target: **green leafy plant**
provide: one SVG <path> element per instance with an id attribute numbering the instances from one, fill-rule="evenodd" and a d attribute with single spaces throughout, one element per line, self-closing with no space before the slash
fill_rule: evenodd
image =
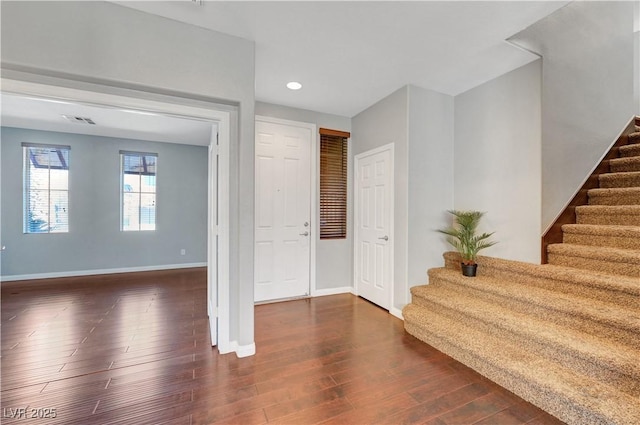
<path id="1" fill-rule="evenodd" d="M 477 255 L 480 250 L 487 248 L 496 244 L 497 242 L 488 240 L 495 232 L 487 233 L 477 234 L 477 227 L 484 213 L 477 211 L 465 211 L 449 210 L 448 212 L 455 217 L 455 226 L 436 230 L 439 232 L 447 235 L 447 242 L 453 246 L 460 254 L 462 258 L 462 262 L 467 265 L 471 265 L 476 264 Z"/>

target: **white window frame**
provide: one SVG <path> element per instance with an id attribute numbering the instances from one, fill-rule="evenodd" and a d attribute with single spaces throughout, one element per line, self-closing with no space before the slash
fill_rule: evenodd
<path id="1" fill-rule="evenodd" d="M 120 230 L 124 232 L 154 232 L 157 228 L 157 169 L 158 153 L 127 151 L 120 151 Z M 154 175 L 156 179 L 154 192 L 144 192 L 141 185 L 139 191 L 134 192 L 139 194 L 140 198 L 144 193 L 154 193 L 154 216 L 153 229 L 142 229 L 142 204 L 140 203 L 138 207 L 138 228 L 125 228 L 124 197 L 126 193 L 131 193 L 124 190 L 125 168 L 125 157 L 131 157 L 135 156 L 142 157 L 155 157 L 156 159 Z"/>
<path id="2" fill-rule="evenodd" d="M 23 157 L 23 234 L 40 234 L 69 233 L 70 223 L 69 213 L 70 195 L 69 185 L 70 171 L 70 155 L 71 147 L 64 145 L 58 145 L 38 143 L 22 143 Z M 51 195 L 51 176 L 50 178 L 51 168 L 48 163 L 49 179 L 47 183 L 47 208 L 49 212 L 48 216 L 46 229 L 42 231 L 30 231 L 29 219 L 31 208 L 31 185 L 29 176 L 31 168 L 35 166 L 32 161 L 28 150 L 32 148 L 37 148 L 53 150 L 67 151 L 67 161 L 64 165 L 67 172 L 67 180 L 65 189 L 55 189 L 55 191 L 65 191 L 67 195 L 67 221 L 65 230 L 52 230 L 51 219 L 50 213 L 52 200 Z"/>

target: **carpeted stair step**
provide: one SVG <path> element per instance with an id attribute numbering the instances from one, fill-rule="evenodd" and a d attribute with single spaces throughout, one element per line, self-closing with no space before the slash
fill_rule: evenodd
<path id="1" fill-rule="evenodd" d="M 587 191 L 590 205 L 640 205 L 640 187 L 631 187 L 627 188 L 618 188 L 596 189 L 591 189 Z"/>
<path id="2" fill-rule="evenodd" d="M 584 205 L 575 208 L 576 218 L 577 224 L 613 225 L 632 226 L 640 226 L 640 205 L 626 205 L 622 206 L 616 205 L 611 206 L 607 205 Z"/>
<path id="3" fill-rule="evenodd" d="M 523 285 L 529 287 L 539 287 L 563 294 L 567 294 L 616 304 L 629 308 L 639 309 L 640 287 L 637 278 L 611 275 L 597 272 L 579 273 L 573 268 L 548 264 L 540 265 L 491 257 L 479 256 L 478 260 L 479 266 L 478 275 Z M 460 273 L 460 256 L 454 252 L 448 252 L 444 254 L 446 267 Z"/>
<path id="4" fill-rule="evenodd" d="M 563 243 L 579 245 L 597 246 L 636 250 L 640 250 L 640 227 L 634 226 L 600 225 L 572 224 L 567 224 L 562 226 L 563 236 Z"/>
<path id="5" fill-rule="evenodd" d="M 632 133 L 631 132 L 628 136 L 628 144 L 635 144 L 640 143 L 640 131 L 637 131 L 638 130 L 636 126 L 636 131 Z"/>
<path id="6" fill-rule="evenodd" d="M 429 281 L 454 291 L 461 292 L 460 297 L 470 293 L 479 301 L 489 302 L 521 314 L 528 314 L 532 319 L 551 320 L 560 325 L 575 329 L 591 335 L 598 336 L 613 342 L 640 350 L 640 310 L 637 305 L 630 308 L 608 302 L 585 298 L 578 295 L 560 293 L 550 290 L 502 279 L 480 276 L 470 279 L 463 276 L 459 272 L 445 268 L 429 269 Z M 421 305 L 421 290 L 412 288 L 413 302 Z"/>
<path id="7" fill-rule="evenodd" d="M 640 187 L 640 172 L 624 172 L 610 173 L 600 174 L 599 179 L 599 186 L 602 188 L 627 187 Z"/>
<path id="8" fill-rule="evenodd" d="M 468 290 L 468 286 L 457 284 L 452 285 L 442 284 L 440 277 L 452 272 L 445 269 L 439 269 L 441 273 L 434 275 L 430 285 L 412 288 L 413 304 L 447 317 L 456 322 L 464 323 L 470 327 L 510 342 L 529 352 L 544 356 L 551 360 L 556 361 L 577 372 L 608 383 L 625 392 L 636 397 L 640 396 L 640 366 L 637 361 L 638 350 L 633 348 L 598 338 L 583 332 L 559 325 L 553 322 L 553 315 L 543 319 L 532 317 L 525 312 L 518 312 L 510 309 L 506 306 L 478 298 L 476 292 Z"/>
<path id="9" fill-rule="evenodd" d="M 551 244 L 547 246 L 548 260 L 550 264 L 559 265 L 581 269 L 591 270 L 608 274 L 630 276 L 640 279 L 640 251 L 634 250 L 590 246 L 563 243 L 559 244 Z M 582 272 L 577 270 L 576 273 Z"/>
<path id="10" fill-rule="evenodd" d="M 609 165 L 610 171 L 614 173 L 619 172 L 631 172 L 640 171 L 640 156 L 636 156 L 632 157 L 617 158 L 609 160 Z"/>
<path id="11" fill-rule="evenodd" d="M 413 304 L 409 304 L 403 310 L 406 331 L 418 338 L 475 370 L 495 382 L 570 424 L 610 424 L 627 425 L 640 423 L 640 402 L 637 397 L 633 397 L 611 386 L 568 369 L 555 362 L 527 351 L 503 339 L 466 326 L 466 323 L 452 321 L 447 317 Z"/>
<path id="12" fill-rule="evenodd" d="M 640 143 L 636 141 L 636 143 L 620 146 L 618 151 L 620 156 L 623 157 L 629 157 L 640 156 Z"/>

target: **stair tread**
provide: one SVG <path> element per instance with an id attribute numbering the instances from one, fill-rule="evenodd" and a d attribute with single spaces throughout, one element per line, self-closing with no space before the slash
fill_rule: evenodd
<path id="1" fill-rule="evenodd" d="M 640 171 L 640 156 L 624 156 L 626 157 L 615 158 L 608 161 L 608 165 L 609 169 L 612 173 L 623 172 L 635 172 Z"/>
<path id="2" fill-rule="evenodd" d="M 623 171 L 625 172 L 620 172 L 604 173 L 599 175 L 600 180 L 601 179 L 620 178 L 627 178 L 640 177 L 640 171 Z"/>
<path id="3" fill-rule="evenodd" d="M 406 320 L 406 326 L 410 329 L 414 324 L 444 343 L 454 347 L 458 352 L 444 351 L 449 355 L 487 375 L 492 375 L 491 369 L 505 372 L 507 376 L 487 376 L 505 386 L 508 380 L 521 388 L 508 388 L 520 395 L 551 410 L 553 414 L 569 415 L 575 413 L 566 411 L 567 405 L 574 409 L 579 405 L 582 409 L 590 411 L 590 415 L 598 415 L 598 421 L 623 424 L 640 423 L 640 403 L 638 399 L 597 380 L 589 378 L 568 369 L 553 361 L 518 348 L 504 340 L 467 327 L 462 323 L 456 323 L 437 313 L 430 311 L 426 313 L 418 306 L 410 304 L 403 310 Z M 531 389 L 526 386 L 528 381 L 540 389 L 531 395 Z M 437 341 L 426 341 L 439 349 Z M 572 418 L 576 421 L 597 418 Z M 420 317 L 422 312 L 429 320 Z"/>
<path id="4" fill-rule="evenodd" d="M 620 149 L 632 149 L 636 147 L 640 144 L 636 140 L 640 139 L 640 133 L 636 132 L 628 134 L 628 143 L 623 145 L 619 146 Z"/>
<path id="5" fill-rule="evenodd" d="M 595 246 L 581 245 L 565 243 L 560 243 L 556 244 L 551 244 L 546 247 L 549 254 L 554 254 L 607 261 L 618 263 L 623 263 L 640 264 L 640 250 Z"/>
<path id="6" fill-rule="evenodd" d="M 610 214 L 621 215 L 640 215 L 640 205 L 582 205 L 575 208 L 577 214 L 591 214 L 606 215 Z"/>
<path id="7" fill-rule="evenodd" d="M 640 144 L 636 143 L 630 143 L 630 144 L 619 146 L 619 152 L 632 151 L 634 151 L 640 148 Z"/>
<path id="8" fill-rule="evenodd" d="M 609 164 L 631 163 L 640 163 L 640 157 L 636 156 L 634 157 L 627 157 L 613 158 L 609 160 Z"/>
<path id="9" fill-rule="evenodd" d="M 417 291 L 416 295 L 447 308 L 459 311 L 474 318 L 491 324 L 494 328 L 504 330 L 522 337 L 548 343 L 568 349 L 584 358 L 614 367 L 631 376 L 640 378 L 640 365 L 637 361 L 638 351 L 632 348 L 619 345 L 614 342 L 595 337 L 585 332 L 554 323 L 543 319 L 532 317 L 522 312 L 518 312 L 506 307 L 475 297 L 471 294 L 465 294 L 446 286 L 428 285 Z M 492 282 L 483 279 L 478 285 L 492 284 Z"/>
<path id="10" fill-rule="evenodd" d="M 519 283 L 513 283 L 506 280 L 482 276 L 476 276 L 471 283 L 469 279 L 465 279 L 465 284 L 499 295 L 508 297 L 536 305 L 545 306 L 574 315 L 588 316 L 593 320 L 603 323 L 610 323 L 634 331 L 640 332 L 640 309 L 633 309 L 604 301 L 584 298 L 580 296 L 562 293 L 534 286 L 525 286 Z M 429 276 L 442 276 L 457 280 L 463 279 L 459 272 L 443 268 L 429 270 Z M 425 289 L 419 285 L 411 289 L 412 294 L 419 296 Z"/>
<path id="11" fill-rule="evenodd" d="M 640 285 L 637 278 L 621 276 L 615 276 L 605 273 L 601 273 L 594 271 L 587 271 L 581 274 L 576 274 L 576 268 L 559 265 L 547 264 L 542 265 L 483 256 L 479 256 L 478 260 L 483 269 L 493 269 L 501 271 L 508 271 L 517 277 L 521 277 L 525 276 L 528 278 L 552 279 L 560 282 L 577 284 L 589 287 L 620 292 L 635 296 L 640 296 Z M 445 253 L 445 258 L 449 256 L 455 256 L 455 253 Z"/>
<path id="12" fill-rule="evenodd" d="M 623 187 L 621 188 L 597 188 L 589 189 L 587 193 L 591 196 L 594 195 L 600 196 L 604 196 L 608 195 L 611 196 L 617 196 L 629 194 L 633 194 L 640 193 L 640 187 Z"/>
<path id="13" fill-rule="evenodd" d="M 631 238 L 636 238 L 640 237 L 640 227 L 636 226 L 612 225 L 577 224 L 566 224 L 562 226 L 563 232 L 568 233 L 582 234 L 604 236 L 615 236 Z"/>

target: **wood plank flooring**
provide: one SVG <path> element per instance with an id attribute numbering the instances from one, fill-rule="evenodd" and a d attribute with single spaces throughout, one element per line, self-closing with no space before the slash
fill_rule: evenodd
<path id="1" fill-rule="evenodd" d="M 2 283 L 1 340 L 1 423 L 6 424 L 223 424 L 428 424 L 432 425 L 481 424 L 561 424 L 556 419 L 404 332 L 402 322 L 370 303 L 348 294 L 256 306 L 255 313 L 257 355 L 239 360 L 234 354 L 219 355 L 210 343 L 206 304 L 206 272 L 201 269 Z"/>

